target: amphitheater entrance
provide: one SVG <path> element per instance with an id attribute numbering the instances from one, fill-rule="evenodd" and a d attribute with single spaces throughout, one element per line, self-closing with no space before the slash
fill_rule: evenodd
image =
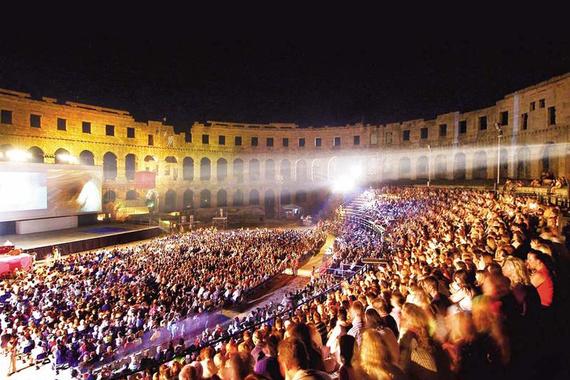
<path id="1" fill-rule="evenodd" d="M 265 214 L 267 218 L 274 218 L 275 216 L 275 195 L 273 191 L 271 190 L 267 190 L 264 195 L 264 202 Z"/>

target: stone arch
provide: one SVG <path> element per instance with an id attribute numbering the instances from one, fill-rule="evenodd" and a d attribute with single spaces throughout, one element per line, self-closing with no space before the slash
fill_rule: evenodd
<path id="1" fill-rule="evenodd" d="M 0 160 L 4 161 L 8 161 L 7 152 L 12 149 L 12 145 L 8 144 L 2 144 L 4 145 L 0 145 Z"/>
<path id="2" fill-rule="evenodd" d="M 94 155 L 91 151 L 87 150 L 85 150 L 80 153 L 79 158 L 80 163 L 84 165 L 94 166 L 95 162 L 94 161 Z"/>
<path id="3" fill-rule="evenodd" d="M 296 203 L 300 205 L 305 203 L 307 199 L 307 194 L 305 191 L 301 190 L 300 190 L 295 193 L 295 203 Z"/>
<path id="4" fill-rule="evenodd" d="M 281 205 L 287 205 L 292 203 L 291 196 L 290 192 L 286 189 L 283 189 L 281 192 L 281 197 L 280 202 L 281 200 Z"/>
<path id="5" fill-rule="evenodd" d="M 269 159 L 265 161 L 265 179 L 271 183 L 271 182 L 275 181 L 275 164 L 273 160 Z"/>
<path id="6" fill-rule="evenodd" d="M 144 159 L 145 165 L 145 170 L 148 171 L 152 171 L 157 172 L 158 170 L 158 161 L 155 157 L 151 155 L 147 155 Z"/>
<path id="7" fill-rule="evenodd" d="M 258 159 L 251 159 L 249 162 L 249 178 L 251 181 L 255 181 L 259 180 L 260 176 L 260 163 Z"/>
<path id="8" fill-rule="evenodd" d="M 134 180 L 135 178 L 136 166 L 136 158 L 135 154 L 130 153 L 125 156 L 125 174 L 127 179 L 130 180 Z"/>
<path id="9" fill-rule="evenodd" d="M 203 157 L 200 162 L 200 180 L 203 181 L 209 181 L 211 177 L 211 162 L 209 158 L 205 157 Z"/>
<path id="10" fill-rule="evenodd" d="M 306 160 L 301 159 L 296 162 L 295 169 L 295 177 L 297 182 L 303 182 L 307 181 L 307 165 L 305 161 Z"/>
<path id="11" fill-rule="evenodd" d="M 472 179 L 487 179 L 487 155 L 485 151 L 476 151 L 474 157 L 472 168 Z"/>
<path id="12" fill-rule="evenodd" d="M 531 175 L 530 168 L 530 149 L 526 146 L 518 147 L 516 160 L 517 164 L 516 171 L 516 175 L 518 179 L 530 179 Z"/>
<path id="13" fill-rule="evenodd" d="M 324 168 L 320 159 L 313 159 L 311 163 L 311 178 L 313 182 L 320 182 L 326 179 L 326 175 L 324 172 Z"/>
<path id="14" fill-rule="evenodd" d="M 242 159 L 236 158 L 233 162 L 233 175 L 236 180 L 238 183 L 242 183 L 244 180 L 244 163 Z"/>
<path id="15" fill-rule="evenodd" d="M 126 192 L 126 196 L 125 199 L 128 200 L 134 200 L 138 199 L 139 196 L 136 190 L 130 190 Z"/>
<path id="16" fill-rule="evenodd" d="M 165 176 L 170 176 L 172 175 L 173 180 L 177 180 L 178 174 L 178 163 L 176 157 L 172 156 L 167 156 L 165 159 Z"/>
<path id="17" fill-rule="evenodd" d="M 192 181 L 194 178 L 194 161 L 192 157 L 185 157 L 183 160 L 183 179 L 188 181 Z"/>
<path id="18" fill-rule="evenodd" d="M 265 191 L 264 198 L 264 205 L 265 213 L 268 218 L 273 218 L 275 215 L 275 204 L 276 206 L 275 198 L 275 194 L 273 190 L 269 189 L 269 190 Z"/>
<path id="19" fill-rule="evenodd" d="M 200 208 L 206 208 L 211 207 L 211 194 L 209 190 L 205 189 L 200 192 Z"/>
<path id="20" fill-rule="evenodd" d="M 242 191 L 238 189 L 234 194 L 233 203 L 234 206 L 236 207 L 240 207 L 244 205 L 244 195 Z"/>
<path id="21" fill-rule="evenodd" d="M 29 154 L 30 152 L 31 158 L 30 162 L 37 163 L 44 163 L 44 153 L 42 149 L 36 146 L 34 146 L 28 149 Z"/>
<path id="22" fill-rule="evenodd" d="M 250 191 L 249 198 L 249 205 L 258 205 L 260 204 L 259 193 L 257 190 L 254 189 Z"/>
<path id="23" fill-rule="evenodd" d="M 217 201 L 216 206 L 219 207 L 227 207 L 227 193 L 224 189 L 220 189 L 217 193 Z"/>
<path id="24" fill-rule="evenodd" d="M 334 179 L 336 175 L 337 158 L 336 157 L 332 157 L 328 160 L 327 165 L 327 178 L 330 180 Z"/>
<path id="25" fill-rule="evenodd" d="M 164 210 L 166 212 L 171 212 L 176 210 L 176 198 L 177 196 L 175 191 L 171 189 L 170 189 L 165 193 Z"/>
<path id="26" fill-rule="evenodd" d="M 63 148 L 60 148 L 56 150 L 54 154 L 55 158 L 55 163 L 58 164 L 64 164 L 68 163 L 68 161 L 62 157 L 68 156 L 70 155 L 69 151 Z M 115 158 L 115 166 L 116 164 L 116 156 Z M 115 178 L 116 176 L 116 168 L 115 170 Z"/>
<path id="27" fill-rule="evenodd" d="M 291 178 L 291 164 L 289 160 L 285 159 L 284 158 L 281 162 L 280 169 L 280 174 L 283 180 L 288 182 Z"/>
<path id="28" fill-rule="evenodd" d="M 399 161 L 399 173 L 400 173 L 399 177 L 402 179 L 408 179 L 410 178 L 411 168 L 411 163 L 409 158 L 407 157 L 401 157 Z"/>
<path id="29" fill-rule="evenodd" d="M 221 182 L 224 181 L 227 177 L 227 160 L 223 158 L 221 158 L 217 160 L 217 171 L 216 169 L 217 175 L 217 180 Z"/>
<path id="30" fill-rule="evenodd" d="M 420 156 L 417 161 L 416 164 L 416 179 L 427 180 L 428 178 L 428 158 L 425 156 Z"/>
<path id="31" fill-rule="evenodd" d="M 107 152 L 103 157 L 103 167 L 104 179 L 116 179 L 117 175 L 117 158 L 115 154 L 111 152 Z"/>
<path id="32" fill-rule="evenodd" d="M 442 154 L 440 154 L 436 156 L 435 163 L 435 178 L 438 179 L 447 179 L 447 156 Z"/>
<path id="33" fill-rule="evenodd" d="M 114 202 L 116 199 L 116 195 L 115 191 L 111 190 L 107 190 L 103 195 L 102 201 L 104 202 L 102 203 L 107 203 Z"/>
<path id="34" fill-rule="evenodd" d="M 554 142 L 547 142 L 542 149 L 540 162 L 541 164 L 541 172 L 550 172 L 555 175 L 557 175 L 558 168 L 558 164 L 555 149 Z"/>
<path id="35" fill-rule="evenodd" d="M 183 207 L 186 209 L 192 209 L 194 206 L 194 195 L 192 190 L 191 189 L 187 189 L 183 194 Z"/>
<path id="36" fill-rule="evenodd" d="M 454 159 L 454 169 L 453 174 L 454 172 L 453 178 L 456 180 L 465 180 L 466 178 L 466 157 L 464 153 L 460 152 L 459 152 L 455 154 Z"/>

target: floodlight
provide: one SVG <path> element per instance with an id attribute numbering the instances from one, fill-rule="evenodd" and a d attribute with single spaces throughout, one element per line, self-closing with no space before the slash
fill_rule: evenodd
<path id="1" fill-rule="evenodd" d="M 16 149 L 12 149 L 8 151 L 7 150 L 6 155 L 10 161 L 17 162 L 22 162 L 29 161 L 32 157 L 31 153 L 28 152 L 24 150 Z"/>
<path id="2" fill-rule="evenodd" d="M 351 178 L 347 176 L 343 176 L 333 181 L 332 185 L 332 189 L 333 193 L 337 193 L 342 194 L 347 193 L 354 189 L 355 185 L 354 179 Z"/>

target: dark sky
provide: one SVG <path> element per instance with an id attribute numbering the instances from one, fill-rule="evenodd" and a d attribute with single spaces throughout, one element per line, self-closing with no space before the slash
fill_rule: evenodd
<path id="1" fill-rule="evenodd" d="M 19 29 L 4 35 L 0 43 L 0 87 L 29 92 L 37 96 L 46 96 L 128 110 L 139 120 L 166 118 L 181 131 L 194 121 L 215 120 L 246 122 L 296 122 L 304 126 L 340 124 L 358 122 L 381 123 L 419 118 L 432 118 L 435 114 L 458 110 L 466 111 L 490 105 L 509 92 L 570 71 L 570 32 L 563 30 L 563 24 L 552 23 L 547 29 L 535 22 L 524 28 L 520 16 L 491 19 L 486 16 L 472 21 L 416 17 L 391 21 L 390 16 L 359 18 L 346 14 L 346 21 L 340 12 L 334 19 L 265 18 L 261 19 L 193 19 L 181 24 L 177 22 L 159 24 L 138 20 L 138 26 L 118 24 L 114 21 L 83 25 L 71 25 L 56 29 Z"/>

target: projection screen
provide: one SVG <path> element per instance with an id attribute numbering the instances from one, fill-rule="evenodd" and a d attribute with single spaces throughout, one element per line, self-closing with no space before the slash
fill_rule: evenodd
<path id="1" fill-rule="evenodd" d="M 21 163 L 0 163 L 0 222 L 95 213 L 101 212 L 102 184 L 102 168 L 97 166 L 75 165 Z"/>

